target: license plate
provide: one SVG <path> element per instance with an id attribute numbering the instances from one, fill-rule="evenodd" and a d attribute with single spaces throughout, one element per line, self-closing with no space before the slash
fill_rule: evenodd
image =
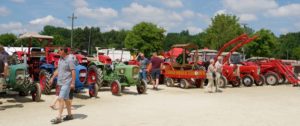
<path id="1" fill-rule="evenodd" d="M 87 62 L 87 60 L 82 60 L 82 62 Z"/>

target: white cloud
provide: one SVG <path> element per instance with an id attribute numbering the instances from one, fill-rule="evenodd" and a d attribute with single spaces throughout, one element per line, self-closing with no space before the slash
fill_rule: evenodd
<path id="1" fill-rule="evenodd" d="M 226 9 L 221 9 L 223 10 L 218 10 L 218 11 L 214 13 L 214 16 L 222 14 L 224 14 L 228 13 Z"/>
<path id="2" fill-rule="evenodd" d="M 11 0 L 12 2 L 17 3 L 24 3 L 26 1 L 24 0 Z"/>
<path id="3" fill-rule="evenodd" d="M 34 25 L 40 25 L 44 26 L 47 25 L 60 26 L 64 26 L 66 25 L 63 20 L 61 20 L 52 16 L 53 15 L 48 15 L 48 16 L 40 18 L 35 19 L 30 21 L 29 24 Z"/>
<path id="4" fill-rule="evenodd" d="M 183 18 L 181 14 L 175 12 L 167 11 L 167 10 L 151 6 L 151 5 L 144 6 L 137 3 L 133 3 L 128 7 L 126 7 L 122 9 L 122 17 L 125 17 L 121 19 L 134 24 L 135 24 L 143 21 L 156 23 L 157 24 L 160 26 L 162 26 L 167 29 L 171 27 L 175 26 L 182 21 L 183 21 Z"/>
<path id="5" fill-rule="evenodd" d="M 181 13 L 182 16 L 187 18 L 191 18 L 195 17 L 196 13 L 190 10 L 186 10 Z"/>
<path id="6" fill-rule="evenodd" d="M 250 21 L 257 20 L 257 19 L 256 15 L 252 14 L 242 14 L 238 15 L 240 17 L 240 21 L 245 22 Z"/>
<path id="7" fill-rule="evenodd" d="M 203 31 L 203 29 L 198 27 L 192 26 L 188 26 L 187 29 L 188 29 L 190 34 L 194 35 L 199 33 Z"/>
<path id="8" fill-rule="evenodd" d="M 75 8 L 75 13 L 79 16 L 81 16 L 94 19 L 101 20 L 107 20 L 118 16 L 118 12 L 115 10 L 111 8 L 105 8 L 101 7 L 95 8 L 92 9 L 88 7 L 88 3 L 84 0 L 74 0 L 74 2 L 73 4 Z"/>
<path id="9" fill-rule="evenodd" d="M 273 9 L 269 10 L 268 13 L 272 16 L 278 17 L 291 16 L 300 16 L 300 4 L 291 4 L 283 6 Z"/>
<path id="10" fill-rule="evenodd" d="M 18 22 L 10 22 L 6 24 L 0 24 L 0 34 L 5 33 L 16 33 L 14 34 L 22 33 L 26 31 L 25 27 L 24 29 L 22 23 Z"/>
<path id="11" fill-rule="evenodd" d="M 0 6 L 0 16 L 6 16 L 10 14 L 10 12 L 6 7 Z"/>
<path id="12" fill-rule="evenodd" d="M 181 0 L 161 0 L 162 3 L 169 7 L 174 8 L 178 8 L 183 7 L 183 4 Z"/>
<path id="13" fill-rule="evenodd" d="M 242 0 L 244 1 L 236 0 L 223 0 L 223 3 L 226 8 L 234 12 L 239 13 L 251 13 L 263 11 L 279 7 L 275 0 Z"/>

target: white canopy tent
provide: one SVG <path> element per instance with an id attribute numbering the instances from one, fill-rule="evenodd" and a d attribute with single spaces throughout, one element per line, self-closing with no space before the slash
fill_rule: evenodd
<path id="1" fill-rule="evenodd" d="M 19 39 L 33 38 L 42 39 L 53 39 L 53 36 L 41 35 L 35 32 L 29 32 L 25 33 L 19 36 Z"/>

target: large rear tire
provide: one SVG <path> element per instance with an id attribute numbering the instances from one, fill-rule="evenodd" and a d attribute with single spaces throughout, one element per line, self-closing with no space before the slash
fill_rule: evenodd
<path id="1" fill-rule="evenodd" d="M 47 95 L 51 93 L 52 86 L 51 88 L 52 83 L 51 85 L 50 83 L 51 75 L 49 72 L 44 69 L 42 69 L 39 74 L 40 85 L 41 91 L 42 93 L 47 94 Z"/>
<path id="2" fill-rule="evenodd" d="M 102 87 L 103 77 L 103 73 L 100 67 L 99 69 L 96 65 L 92 65 L 88 67 L 88 78 L 87 83 L 90 84 L 96 83 L 98 85 L 98 89 L 100 89 Z"/>
<path id="3" fill-rule="evenodd" d="M 247 87 L 251 87 L 253 85 L 254 79 L 251 75 L 247 75 L 243 77 L 242 81 L 244 86 Z"/>
<path id="4" fill-rule="evenodd" d="M 274 85 L 278 84 L 278 79 L 279 81 L 278 76 L 276 73 L 270 73 L 272 72 L 268 73 L 265 75 L 266 83 L 266 84 L 274 86 Z"/>

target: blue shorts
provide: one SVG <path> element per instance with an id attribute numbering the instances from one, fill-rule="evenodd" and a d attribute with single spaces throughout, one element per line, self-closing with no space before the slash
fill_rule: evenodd
<path id="1" fill-rule="evenodd" d="M 65 84 L 61 86 L 58 98 L 60 99 L 69 100 L 70 96 L 69 98 L 70 90 L 71 89 L 69 84 Z"/>
<path id="2" fill-rule="evenodd" d="M 160 69 L 153 69 L 151 72 L 152 78 L 154 79 L 158 79 L 160 76 Z"/>

